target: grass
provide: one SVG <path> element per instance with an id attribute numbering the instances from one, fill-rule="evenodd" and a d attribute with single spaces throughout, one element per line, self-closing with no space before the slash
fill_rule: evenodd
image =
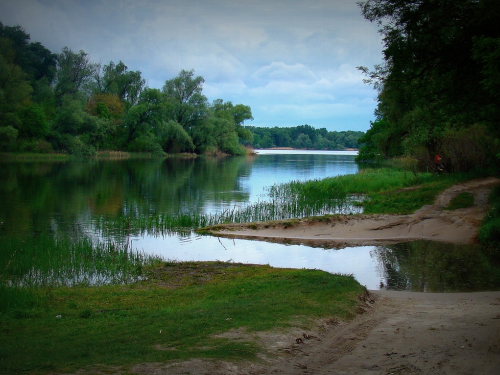
<path id="1" fill-rule="evenodd" d="M 447 207 L 444 208 L 447 210 L 454 210 L 463 208 L 467 208 L 473 205 L 474 203 L 474 197 L 471 193 L 467 192 L 464 192 L 459 194 L 451 200 Z"/>
<path id="2" fill-rule="evenodd" d="M 41 308 L 29 310 L 13 310 L 0 315 L 0 329 L 2 340 L 0 351 L 0 372 L 4 374 L 37 374 L 71 372 L 80 369 L 90 369 L 96 364 L 111 371 L 112 366 L 130 367 L 134 364 L 198 358 L 212 358 L 230 360 L 255 359 L 260 350 L 253 338 L 259 331 L 282 330 L 292 327 L 311 328 L 319 318 L 349 319 L 353 317 L 364 289 L 352 276 L 341 276 L 315 270 L 295 270 L 217 262 L 203 263 L 163 263 L 147 268 L 144 274 L 149 279 L 122 286 L 40 288 L 35 291 L 45 303 Z M 236 341 L 219 334 L 242 328 L 249 333 Z"/>
<path id="3" fill-rule="evenodd" d="M 2 249 L 0 253 L 0 282 L 7 285 L 21 287 L 90 285 L 121 284 L 135 281 L 140 274 L 143 266 L 157 262 L 158 258 L 129 248 L 128 244 L 106 243 L 94 241 L 87 237 L 78 237 L 71 239 L 65 237 L 49 235 L 40 235 L 26 238 L 8 237 L 9 238 L 0 237 L 0 245 Z"/>
<path id="4" fill-rule="evenodd" d="M 356 174 L 309 181 L 296 181 L 274 185 L 268 188 L 267 195 L 264 200 L 241 207 L 236 207 L 214 214 L 187 213 L 181 212 L 177 215 L 161 214 L 153 216 L 127 217 L 109 220 L 102 217 L 94 222 L 95 227 L 103 231 L 105 237 L 124 233 L 162 235 L 184 232 L 188 233 L 197 228 L 211 227 L 231 223 L 245 223 L 283 220 L 337 214 L 347 214 L 363 212 L 367 214 L 406 214 L 411 213 L 427 204 L 432 204 L 438 194 L 445 189 L 459 182 L 465 181 L 481 176 L 476 173 L 460 173 L 440 175 L 425 172 L 419 173 L 401 167 L 397 168 L 372 168 L 363 170 Z"/>
<path id="5" fill-rule="evenodd" d="M 0 309 L 0 313 L 15 310 L 29 310 L 42 304 L 38 288 L 51 288 L 65 286 L 92 286 L 130 283 L 140 279 L 144 267 L 159 262 L 159 258 L 142 253 L 128 248 L 127 244 L 103 243 L 84 237 L 72 239 L 47 235 L 40 235 L 21 239 L 14 237 L 0 237 Z"/>
<path id="6" fill-rule="evenodd" d="M 482 223 L 481 227 L 479 231 L 478 236 L 479 240 L 483 243 L 489 245 L 494 249 L 498 257 L 500 253 L 500 185 L 497 185 L 492 191 L 490 198 L 490 209 Z"/>

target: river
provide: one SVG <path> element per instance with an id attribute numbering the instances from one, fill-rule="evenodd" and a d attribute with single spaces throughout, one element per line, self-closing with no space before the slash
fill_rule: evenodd
<path id="1" fill-rule="evenodd" d="M 297 180 L 320 179 L 333 176 L 358 173 L 359 167 L 354 160 L 356 151 L 307 151 L 257 150 L 257 156 L 218 158 L 135 160 L 95 160 L 52 162 L 35 161 L 2 163 L 0 173 L 0 235 L 24 235 L 47 232 L 62 232 L 95 231 L 92 223 L 101 218 L 111 220 L 129 215 L 148 217 L 164 213 L 175 214 L 180 212 L 215 213 L 233 209 L 266 199 L 266 188 L 272 185 Z M 129 240 L 133 248 L 171 260 L 186 261 L 215 260 L 269 265 L 279 267 L 318 269 L 333 273 L 350 274 L 369 289 L 387 289 L 431 291 L 493 290 L 500 285 L 500 268 L 492 262 L 488 256 L 473 246 L 457 246 L 427 242 L 416 242 L 387 246 L 366 246 L 341 249 L 315 248 L 302 245 L 290 245 L 244 240 L 236 240 L 202 236 L 190 232 L 165 235 L 148 235 L 130 234 Z"/>

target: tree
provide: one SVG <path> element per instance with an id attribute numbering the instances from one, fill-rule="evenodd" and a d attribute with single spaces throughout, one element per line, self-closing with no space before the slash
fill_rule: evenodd
<path id="1" fill-rule="evenodd" d="M 365 18 L 378 24 L 384 41 L 384 64 L 377 65 L 373 71 L 360 67 L 368 76 L 367 82 L 372 83 L 378 91 L 379 106 L 377 110 L 383 121 L 378 120 L 377 133 L 388 135 L 387 141 L 402 144 L 401 152 L 415 156 L 423 147 L 430 153 L 436 152 L 439 148 L 447 129 L 457 129 L 468 128 L 477 123 L 486 125 L 493 133 L 500 134 L 497 125 L 500 119 L 500 98 L 494 94 L 498 87 L 496 77 L 498 54 L 495 50 L 500 33 L 497 23 L 500 13 L 500 2 L 492 0 L 370 0 L 358 3 Z"/>
<path id="2" fill-rule="evenodd" d="M 91 62 L 89 56 L 85 51 L 81 50 L 77 53 L 72 52 L 68 47 L 64 47 L 61 53 L 57 55 L 57 61 L 58 63 L 56 77 L 55 94 L 59 104 L 62 100 L 64 95 L 74 95 L 87 89 L 90 82 L 94 76 L 97 69 L 97 64 Z"/>
<path id="3" fill-rule="evenodd" d="M 117 64 L 113 64 L 112 60 L 109 64 L 104 66 L 102 70 L 103 73 L 101 77 L 101 69 L 98 67 L 96 71 L 95 78 L 98 92 L 114 94 L 120 98 L 123 102 L 127 102 L 129 106 L 137 104 L 141 92 L 145 86 L 145 81 L 141 76 L 141 71 L 128 71 L 128 67 L 121 61 Z"/>
<path id="4" fill-rule="evenodd" d="M 14 64 L 14 59 L 15 53 L 12 47 L 12 42 L 5 38 L 0 38 L 0 126 L 12 126 L 17 129 L 20 124 L 19 112 L 25 106 L 29 105 L 32 91 L 32 87 L 27 79 L 27 76 L 18 65 Z"/>
<path id="5" fill-rule="evenodd" d="M 129 145 L 134 138 L 148 133 L 153 138 L 160 148 L 158 141 L 155 137 L 160 133 L 163 123 L 167 122 L 166 109 L 167 107 L 164 98 L 164 96 L 160 90 L 148 88 L 141 92 L 139 97 L 138 104 L 129 109 L 125 117 L 125 127 L 127 130 L 125 145 Z"/>
<path id="6" fill-rule="evenodd" d="M 171 120 L 166 123 L 161 132 L 160 136 L 162 147 L 165 152 L 171 153 L 190 152 L 194 150 L 195 148 L 191 138 L 182 126 L 176 122 Z"/>
<path id="7" fill-rule="evenodd" d="M 167 101 L 169 102 L 169 118 L 182 125 L 189 135 L 193 134 L 194 128 L 206 119 L 208 115 L 208 103 L 207 99 L 202 93 L 202 87 L 204 80 L 202 76 L 194 77 L 194 70 L 187 71 L 183 69 L 175 79 L 167 80 L 163 88 L 163 92 Z"/>
<path id="8" fill-rule="evenodd" d="M 14 64 L 19 66 L 28 76 L 31 83 L 45 78 L 50 83 L 54 79 L 56 68 L 56 55 L 46 48 L 39 42 L 30 42 L 30 35 L 26 33 L 24 29 L 19 26 L 4 26 L 0 21 L 0 38 L 4 38 L 8 39 L 12 42 L 12 46 L 14 53 Z"/>

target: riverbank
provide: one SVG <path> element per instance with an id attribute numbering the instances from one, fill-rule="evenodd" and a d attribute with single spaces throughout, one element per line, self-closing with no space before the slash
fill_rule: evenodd
<path id="1" fill-rule="evenodd" d="M 313 374 L 317 375 L 338 374 L 371 374 L 375 375 L 396 374 L 432 374 L 449 375 L 466 374 L 497 375 L 500 369 L 500 292 L 438 294 L 397 292 L 375 292 L 372 300 L 367 301 L 363 313 L 353 320 L 329 326 L 319 323 L 316 329 L 311 331 L 296 330 L 273 341 L 266 341 L 267 355 L 257 362 L 241 362 L 237 363 L 196 360 L 172 364 L 151 364 L 134 366 L 135 374 L 218 374 L 222 375 L 279 374 Z"/>
<path id="2" fill-rule="evenodd" d="M 350 246 L 386 244 L 423 239 L 458 244 L 470 244 L 476 241 L 479 226 L 488 209 L 488 197 L 492 188 L 500 182 L 496 177 L 483 178 L 457 184 L 439 194 L 434 204 L 425 206 L 412 214 L 404 215 L 342 215 L 326 216 L 319 219 L 311 219 L 276 221 L 271 223 L 232 224 L 222 225 L 207 229 L 212 235 L 231 238 L 241 238 L 268 241 L 328 246 L 339 248 Z M 450 210 L 444 209 L 453 198 L 464 192 L 469 193 L 474 197 L 474 203 L 469 207 Z"/>

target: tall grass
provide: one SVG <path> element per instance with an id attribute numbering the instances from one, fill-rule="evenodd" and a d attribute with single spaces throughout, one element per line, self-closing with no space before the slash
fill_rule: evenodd
<path id="1" fill-rule="evenodd" d="M 328 214 L 354 213 L 361 210 L 353 205 L 355 198 L 343 192 L 330 191 L 329 196 L 308 194 L 300 181 L 283 184 L 275 185 L 269 188 L 268 199 L 241 206 L 236 206 L 218 213 L 180 213 L 176 215 L 168 214 L 160 214 L 148 217 L 140 216 L 132 216 L 109 220 L 103 217 L 96 219 L 93 223 L 96 228 L 102 231 L 104 236 L 111 236 L 123 237 L 123 234 L 149 235 L 167 235 L 187 233 L 196 228 L 229 223 L 244 223 L 260 221 L 279 220 Z"/>
<path id="2" fill-rule="evenodd" d="M 111 242 L 107 243 L 94 241 L 87 237 L 78 237 L 73 239 L 48 235 L 40 235 L 22 239 L 14 237 L 1 239 L 0 267 L 3 268 L 0 281 L 6 285 L 22 287 L 45 286 L 98 285 L 124 283 L 133 281 L 140 275 L 143 266 L 157 260 L 157 258 L 136 250 L 129 249 L 127 245 L 122 245 Z"/>
<path id="3" fill-rule="evenodd" d="M 374 168 L 361 171 L 357 174 L 332 177 L 320 180 L 296 181 L 273 185 L 267 189 L 267 196 L 258 202 L 225 210 L 219 213 L 199 213 L 159 214 L 151 217 L 133 216 L 110 220 L 103 218 L 95 219 L 94 226 L 103 231 L 104 236 L 123 236 L 123 233 L 141 235 L 170 235 L 190 231 L 196 228 L 231 223 L 244 223 L 262 221 L 280 220 L 332 214 L 341 214 L 358 213 L 362 211 L 360 201 L 365 200 L 367 195 L 376 194 L 422 185 L 422 186 L 435 184 L 434 188 L 428 191 L 424 189 L 423 198 L 414 192 L 404 199 L 416 202 L 412 205 L 405 205 L 405 209 L 392 213 L 405 213 L 409 210 L 419 208 L 433 198 L 441 189 L 450 185 L 459 180 L 469 178 L 456 175 L 440 176 L 428 172 L 418 173 L 402 168 Z M 387 209 L 387 207 L 378 207 L 374 212 Z M 369 206 L 369 198 L 363 205 Z"/>
<path id="4" fill-rule="evenodd" d="M 39 304 L 41 298 L 36 292 L 36 288 L 43 287 L 73 286 L 77 285 L 88 286 L 97 286 L 107 284 L 120 284 L 133 282 L 141 278 L 143 267 L 158 262 L 158 258 L 136 250 L 129 249 L 127 245 L 97 242 L 85 237 L 81 237 L 73 239 L 48 235 L 40 235 L 22 239 L 16 237 L 0 238 L 0 312 L 16 308 L 27 309 Z"/>
<path id="5" fill-rule="evenodd" d="M 490 209 L 488 213 L 484 219 L 478 234 L 478 238 L 482 243 L 493 246 L 496 250 L 497 255 L 500 255 L 500 251 L 497 249 L 500 249 L 500 185 L 497 185 L 492 191 L 490 198 Z"/>

